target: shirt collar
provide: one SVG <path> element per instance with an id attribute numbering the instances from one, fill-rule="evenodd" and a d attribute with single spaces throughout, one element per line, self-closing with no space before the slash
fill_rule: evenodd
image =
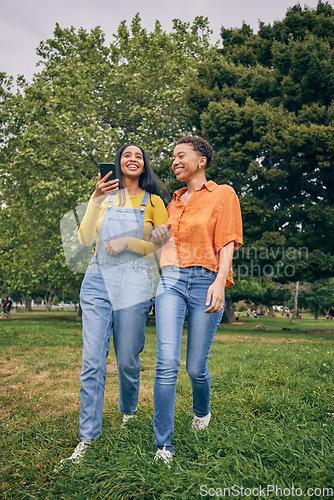
<path id="1" fill-rule="evenodd" d="M 208 190 L 212 192 L 213 191 L 216 189 L 217 185 L 215 182 L 210 180 L 211 181 L 207 181 L 204 185 L 203 183 L 202 189 L 204 187 Z"/>
<path id="2" fill-rule="evenodd" d="M 200 191 L 204 189 L 206 189 L 211 192 L 217 187 L 217 184 L 214 182 L 210 180 L 205 183 L 204 183 L 198 191 Z M 187 189 L 186 187 L 184 188 L 182 188 L 174 192 L 173 197 L 173 199 L 180 199 L 181 195 L 188 190 Z"/>

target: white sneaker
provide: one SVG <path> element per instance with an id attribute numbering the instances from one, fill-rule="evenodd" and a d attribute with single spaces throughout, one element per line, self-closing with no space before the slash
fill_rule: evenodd
<path id="1" fill-rule="evenodd" d="M 136 413 L 129 415 L 125 415 L 124 413 L 123 418 L 123 422 L 122 420 L 121 428 L 125 428 L 128 421 L 132 418 L 137 418 L 137 417 Z"/>
<path id="2" fill-rule="evenodd" d="M 167 448 L 164 445 L 163 449 L 157 449 L 154 459 L 154 461 L 158 461 L 161 460 L 170 467 L 175 453 L 165 449 Z"/>
<path id="3" fill-rule="evenodd" d="M 208 427 L 211 417 L 211 412 L 209 412 L 206 416 L 202 417 L 198 417 L 195 415 L 194 417 L 191 425 L 192 429 L 197 430 L 203 430 Z"/>
<path id="4" fill-rule="evenodd" d="M 53 471 L 57 472 L 64 466 L 67 461 L 70 461 L 75 464 L 79 464 L 85 453 L 90 443 L 86 442 L 80 442 L 75 449 L 72 455 L 69 457 L 65 459 L 61 459 Z"/>

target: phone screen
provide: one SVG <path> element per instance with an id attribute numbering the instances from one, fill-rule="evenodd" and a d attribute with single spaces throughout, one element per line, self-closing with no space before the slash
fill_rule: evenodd
<path id="1" fill-rule="evenodd" d="M 100 163 L 101 180 L 108 172 L 112 171 L 112 172 L 106 180 L 106 182 L 108 182 L 115 179 L 115 164 L 113 163 Z"/>

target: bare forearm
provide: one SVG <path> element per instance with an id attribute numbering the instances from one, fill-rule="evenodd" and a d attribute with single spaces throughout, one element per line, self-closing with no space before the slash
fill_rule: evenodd
<path id="1" fill-rule="evenodd" d="M 215 313 L 221 311 L 224 305 L 224 301 L 225 289 L 227 277 L 229 273 L 232 261 L 234 248 L 234 240 L 222 248 L 219 252 L 219 269 L 215 280 L 208 290 L 206 302 L 206 306 L 210 306 L 204 311 L 208 313 Z"/>
<path id="2" fill-rule="evenodd" d="M 219 252 L 219 267 L 217 277 L 220 280 L 226 282 L 231 266 L 233 258 L 234 248 L 234 241 L 231 241 L 231 242 L 224 246 Z"/>

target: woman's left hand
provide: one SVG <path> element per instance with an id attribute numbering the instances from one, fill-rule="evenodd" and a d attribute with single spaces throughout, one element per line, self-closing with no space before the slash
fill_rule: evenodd
<path id="1" fill-rule="evenodd" d="M 150 241 L 154 243 L 156 245 L 162 245 L 168 242 L 172 235 L 171 228 L 171 224 L 169 223 L 170 224 L 157 226 L 152 232 L 150 237 Z"/>
<path id="2" fill-rule="evenodd" d="M 123 237 L 113 240 L 109 241 L 105 247 L 106 252 L 111 255 L 116 255 L 120 253 L 125 250 L 128 246 L 129 241 L 129 237 Z"/>
<path id="3" fill-rule="evenodd" d="M 211 305 L 205 311 L 207 313 L 212 313 L 210 312 L 216 313 L 222 310 L 224 306 L 225 287 L 226 283 L 226 279 L 225 279 L 218 276 L 213 283 L 209 288 L 207 293 L 206 306 L 209 306 L 211 301 Z"/>

